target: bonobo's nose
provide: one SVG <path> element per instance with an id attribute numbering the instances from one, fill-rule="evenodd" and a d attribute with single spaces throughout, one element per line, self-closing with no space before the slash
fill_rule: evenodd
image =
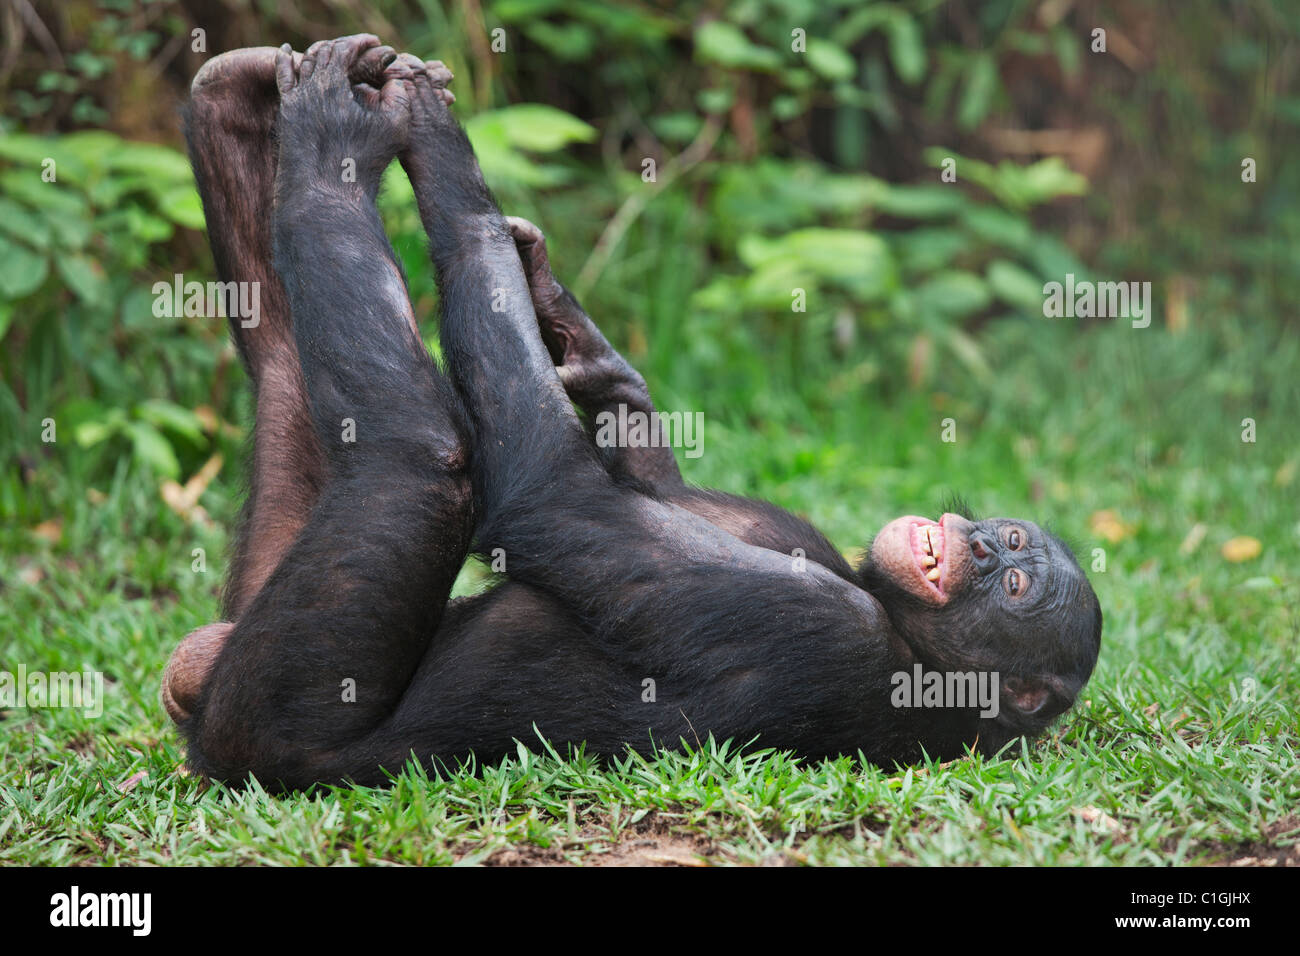
<path id="1" fill-rule="evenodd" d="M 967 543 L 977 570 L 982 574 L 986 574 L 996 569 L 998 565 L 997 554 L 997 543 L 993 536 L 985 532 L 973 529 L 968 536 Z"/>

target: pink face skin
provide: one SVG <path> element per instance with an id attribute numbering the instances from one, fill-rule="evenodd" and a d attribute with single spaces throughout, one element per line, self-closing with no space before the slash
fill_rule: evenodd
<path id="1" fill-rule="evenodd" d="M 870 553 L 873 563 L 888 574 L 898 586 L 934 606 L 943 606 L 959 591 L 974 569 L 967 536 L 972 526 L 970 522 L 958 515 L 946 513 L 937 522 L 918 516 L 903 516 L 892 521 L 880 531 L 873 542 Z M 936 581 L 930 578 L 935 567 L 939 573 Z"/>

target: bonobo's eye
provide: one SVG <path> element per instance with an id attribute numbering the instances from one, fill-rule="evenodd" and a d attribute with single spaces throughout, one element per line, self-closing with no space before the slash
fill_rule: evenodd
<path id="1" fill-rule="evenodd" d="M 1024 545 L 1026 540 L 1026 536 L 1021 528 L 1013 527 L 1005 531 L 1004 538 L 1006 545 L 1010 550 L 1017 551 L 1021 549 Z"/>
<path id="2" fill-rule="evenodd" d="M 1022 597 L 1029 588 L 1030 578 L 1028 574 L 1021 570 L 1012 567 L 1004 574 L 1004 588 L 1009 596 L 1016 598 Z"/>

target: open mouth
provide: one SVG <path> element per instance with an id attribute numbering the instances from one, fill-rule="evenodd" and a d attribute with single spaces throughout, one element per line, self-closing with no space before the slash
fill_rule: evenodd
<path id="1" fill-rule="evenodd" d="M 944 531 L 941 524 L 928 522 L 913 522 L 911 529 L 911 543 L 913 555 L 920 573 L 927 586 L 940 596 L 945 593 L 942 584 L 944 568 Z"/>

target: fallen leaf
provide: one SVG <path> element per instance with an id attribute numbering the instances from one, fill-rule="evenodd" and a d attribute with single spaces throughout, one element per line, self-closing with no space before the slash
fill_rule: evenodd
<path id="1" fill-rule="evenodd" d="M 1097 829 L 1107 831 L 1113 834 L 1123 833 L 1123 827 L 1118 821 L 1095 806 L 1086 806 L 1078 808 L 1072 808 L 1071 812 L 1086 822 L 1094 825 Z"/>
<path id="2" fill-rule="evenodd" d="M 1221 548 L 1221 553 L 1225 560 L 1235 563 L 1241 563 L 1258 557 L 1263 549 L 1259 540 L 1250 536 L 1237 536 L 1225 542 Z"/>
<path id="3" fill-rule="evenodd" d="M 1180 547 L 1180 554 L 1189 555 L 1196 550 L 1206 535 L 1208 529 L 1206 525 L 1198 522 L 1189 530 Z"/>
<path id="4" fill-rule="evenodd" d="M 61 539 L 62 529 L 62 519 L 57 518 L 42 522 L 31 529 L 32 536 L 56 545 Z"/>
<path id="5" fill-rule="evenodd" d="M 117 785 L 117 789 L 123 793 L 127 793 L 134 789 L 139 783 L 147 777 L 147 771 L 139 771 L 121 783 Z"/>
<path id="6" fill-rule="evenodd" d="M 213 455 L 183 486 L 169 479 L 162 482 L 160 489 L 161 496 L 166 504 L 181 517 L 207 525 L 209 521 L 206 510 L 197 504 L 198 499 L 222 467 L 223 459 L 219 453 Z"/>
<path id="7" fill-rule="evenodd" d="M 1089 519 L 1090 530 L 1113 544 L 1132 536 L 1135 530 L 1135 526 L 1122 520 L 1116 511 L 1109 509 L 1094 512 Z"/>

